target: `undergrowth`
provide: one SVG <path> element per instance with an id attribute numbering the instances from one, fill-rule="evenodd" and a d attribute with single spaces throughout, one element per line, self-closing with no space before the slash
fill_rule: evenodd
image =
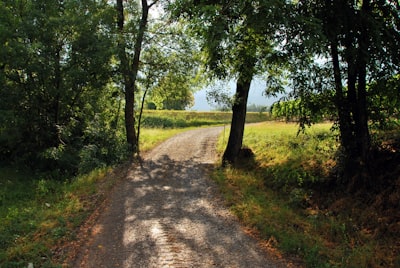
<path id="1" fill-rule="evenodd" d="M 61 241 L 75 238 L 77 228 L 91 211 L 100 199 L 101 195 L 96 196 L 96 184 L 104 180 L 109 169 L 101 169 L 94 171 L 87 175 L 77 177 L 69 181 L 49 180 L 38 177 L 34 178 L 26 171 L 18 171 L 3 167 L 0 171 L 1 196 L 0 203 L 0 267 L 27 267 L 30 262 L 37 267 L 56 267 L 52 260 L 54 246 Z M 90 196 L 95 199 L 90 202 L 84 201 Z M 109 181 L 107 187 L 112 185 L 113 181 Z"/>
<path id="2" fill-rule="evenodd" d="M 60 267 L 68 253 L 58 249 L 64 244 L 78 239 L 78 229 L 87 219 L 104 199 L 110 190 L 124 175 L 123 171 L 114 172 L 124 167 L 105 167 L 68 179 L 58 179 L 45 173 L 34 173 L 29 170 L 19 169 L 15 166 L 0 167 L 0 268 L 27 267 L 30 262 L 36 267 Z M 142 152 L 151 149 L 163 140 L 185 130 L 181 129 L 177 130 L 143 129 L 141 144 Z"/>
<path id="3" fill-rule="evenodd" d="M 241 159 L 241 163 L 235 168 L 216 169 L 214 177 L 232 210 L 242 222 L 256 230 L 269 246 L 276 248 L 289 255 L 299 257 L 304 267 L 400 267 L 399 251 L 400 247 L 397 241 L 400 229 L 395 216 L 388 219 L 385 211 L 373 205 L 379 198 L 372 199 L 360 194 L 352 195 L 344 192 L 338 183 L 333 183 L 336 165 L 335 155 L 338 148 L 336 135 L 330 131 L 331 124 L 320 124 L 306 130 L 306 133 L 298 133 L 298 127 L 294 124 L 269 122 L 245 128 L 244 146 L 251 148 L 255 155 L 255 159 Z M 219 147 L 220 152 L 224 146 L 221 137 Z"/>

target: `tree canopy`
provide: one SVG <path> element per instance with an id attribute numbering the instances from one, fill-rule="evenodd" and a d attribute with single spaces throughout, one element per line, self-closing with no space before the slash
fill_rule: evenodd
<path id="1" fill-rule="evenodd" d="M 165 32 L 151 32 L 147 29 L 154 30 L 156 24 L 152 19 L 149 26 L 140 26 L 148 10 L 160 1 L 151 2 L 141 1 L 116 2 L 91 0 L 77 1 L 70 0 L 58 1 L 1 1 L 0 6 L 1 15 L 0 22 L 0 132 L 0 161 L 18 162 L 38 170 L 56 170 L 68 174 L 87 170 L 91 167 L 108 164 L 118 161 L 126 156 L 126 146 L 122 140 L 124 135 L 130 137 L 137 126 L 134 120 L 140 105 L 134 94 L 151 87 L 159 89 L 166 106 L 185 106 L 190 105 L 194 81 L 200 81 L 196 69 L 198 65 L 189 63 L 191 49 L 177 51 L 179 47 L 189 48 L 188 44 L 181 40 L 169 50 L 159 42 L 163 35 L 165 45 L 168 37 L 172 40 L 172 26 L 167 20 L 163 21 Z M 180 94 L 184 103 L 178 105 L 175 98 L 171 96 L 171 89 Z M 165 59 L 162 69 L 161 58 L 151 52 L 159 50 Z M 136 137 L 132 140 L 126 138 L 131 149 L 135 147 Z M 120 120 L 122 111 L 125 111 L 125 120 Z M 121 109 L 125 104 L 131 105 L 127 108 Z M 176 50 L 175 57 L 169 52 Z M 137 8 L 144 4 L 143 11 Z M 125 126 L 125 130 L 121 128 L 125 121 Z M 151 62 L 156 63 L 150 68 Z"/>
<path id="2" fill-rule="evenodd" d="M 98 159 L 96 165 L 106 164 L 124 157 L 127 147 L 132 155 L 137 149 L 139 127 L 138 112 L 145 102 L 158 109 L 184 109 L 193 104 L 193 92 L 203 86 L 205 79 L 236 79 L 236 93 L 231 103 L 233 112 L 230 137 L 223 158 L 225 163 L 235 163 L 241 149 L 249 88 L 254 75 L 266 77 L 266 94 L 286 93 L 287 102 L 274 105 L 275 109 L 290 106 L 296 108 L 296 116 L 302 125 L 310 124 L 322 118 L 330 118 L 337 122 L 348 177 L 354 178 L 353 172 L 366 174 L 372 146 L 371 127 L 387 128 L 399 123 L 400 9 L 398 1 L 369 0 L 365 1 L 336 0 L 325 1 L 233 0 L 121 1 L 92 0 L 74 1 L 7 1 L 0 2 L 0 110 L 0 160 L 20 161 L 27 165 L 43 168 L 78 170 L 91 165 L 92 159 Z M 158 10 L 158 16 L 151 15 L 151 9 Z M 365 178 L 352 181 L 367 183 Z"/>
<path id="3" fill-rule="evenodd" d="M 190 21 L 190 30 L 199 40 L 204 57 L 204 61 L 208 71 L 215 77 L 222 79 L 233 78 L 237 81 L 235 94 L 232 107 L 233 114 L 229 139 L 227 147 L 223 156 L 223 162 L 231 164 L 236 163 L 242 144 L 248 94 L 253 76 L 272 66 L 278 59 L 276 48 L 277 39 L 277 32 L 282 23 L 282 17 L 277 15 L 286 5 L 280 1 L 202 1 L 183 0 L 175 2 L 175 12 L 178 16 Z"/>

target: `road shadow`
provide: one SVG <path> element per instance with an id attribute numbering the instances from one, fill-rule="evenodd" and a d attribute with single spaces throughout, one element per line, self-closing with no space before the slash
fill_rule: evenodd
<path id="1" fill-rule="evenodd" d="M 214 165 L 199 162 L 196 158 L 183 161 L 176 161 L 165 155 L 153 160 L 144 160 L 139 166 L 132 168 L 125 183 L 116 187 L 113 199 L 109 207 L 99 220 L 99 224 L 94 229 L 93 241 L 89 245 L 85 260 L 81 262 L 81 267 L 279 267 L 267 260 L 264 252 L 259 249 L 253 239 L 244 234 L 236 220 L 224 207 L 217 193 L 216 187 L 205 175 Z"/>

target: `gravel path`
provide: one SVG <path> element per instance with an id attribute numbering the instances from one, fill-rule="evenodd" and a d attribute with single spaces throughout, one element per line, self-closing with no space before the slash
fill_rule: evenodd
<path id="1" fill-rule="evenodd" d="M 224 267 L 285 267 L 268 258 L 263 250 L 259 248 L 256 241 L 245 234 L 237 221 L 223 205 L 217 194 L 216 186 L 206 177 L 207 169 L 211 168 L 216 159 L 215 148 L 217 137 L 223 128 L 209 128 L 190 131 L 178 135 L 166 141 L 146 155 L 141 166 L 132 168 L 128 174 L 128 179 L 117 186 L 110 198 L 109 206 L 99 219 L 92 232 L 92 237 L 82 255 L 78 259 L 76 267 Z"/>

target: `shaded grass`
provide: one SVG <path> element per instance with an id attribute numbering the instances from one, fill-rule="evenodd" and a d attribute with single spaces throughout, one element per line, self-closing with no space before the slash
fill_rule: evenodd
<path id="1" fill-rule="evenodd" d="M 216 169 L 214 177 L 233 212 L 247 225 L 257 230 L 262 238 L 270 245 L 288 254 L 300 257 L 305 267 L 397 267 L 399 263 L 396 233 L 389 234 L 388 230 L 380 232 L 378 226 L 369 224 L 381 216 L 374 211 L 368 209 L 368 204 L 363 204 L 362 198 L 358 201 L 356 197 L 343 198 L 340 193 L 326 194 L 331 190 L 327 189 L 330 172 L 336 163 L 334 157 L 338 147 L 335 135 L 330 132 L 331 124 L 319 124 L 307 130 L 306 134 L 298 133 L 298 127 L 294 124 L 269 122 L 247 127 L 245 131 L 244 145 L 252 149 L 255 154 L 255 160 L 237 168 Z M 225 148 L 221 140 L 228 140 L 220 138 L 219 149 Z"/>
<path id="2" fill-rule="evenodd" d="M 113 186 L 124 177 L 124 172 L 115 172 L 116 168 L 110 167 L 97 169 L 87 174 L 66 180 L 51 180 L 26 170 L 18 170 L 14 167 L 2 167 L 0 171 L 0 267 L 27 267 L 30 262 L 36 267 L 60 267 L 64 259 L 69 257 L 63 253 L 56 252 L 58 247 L 66 242 L 76 240 L 78 228 L 82 225 L 104 199 Z M 146 152 L 168 138 L 187 129 L 142 129 L 141 150 Z"/>
<path id="3" fill-rule="evenodd" d="M 80 225 L 87 215 L 94 209 L 96 202 L 85 202 L 86 197 L 91 196 L 96 199 L 96 184 L 105 179 L 108 169 L 96 170 L 87 175 L 78 177 L 66 182 L 42 179 L 31 174 L 26 171 L 18 171 L 7 168 L 0 168 L 0 183 L 3 187 L 1 193 L 2 199 L 0 209 L 0 267 L 27 267 L 28 263 L 32 263 L 37 267 L 55 267 L 52 258 L 52 248 L 61 240 L 74 239 L 76 227 Z"/>
<path id="4" fill-rule="evenodd" d="M 27 267 L 30 262 L 36 267 L 59 267 L 68 253 L 58 252 L 60 247 L 67 242 L 77 240 L 77 232 L 79 228 L 88 218 L 103 200 L 112 187 L 125 176 L 123 171 L 115 172 L 119 168 L 107 167 L 97 169 L 87 174 L 68 179 L 51 179 L 45 174 L 35 174 L 28 170 L 19 170 L 14 166 L 0 167 L 0 267 Z M 224 124 L 230 121 L 231 113 L 203 113 L 180 111 L 145 111 L 145 119 L 152 117 L 153 123 L 141 129 L 140 146 L 141 152 L 145 152 L 153 148 L 166 139 L 180 132 L 187 130 L 189 126 Z M 254 113 L 254 120 L 265 120 L 265 114 Z"/>

